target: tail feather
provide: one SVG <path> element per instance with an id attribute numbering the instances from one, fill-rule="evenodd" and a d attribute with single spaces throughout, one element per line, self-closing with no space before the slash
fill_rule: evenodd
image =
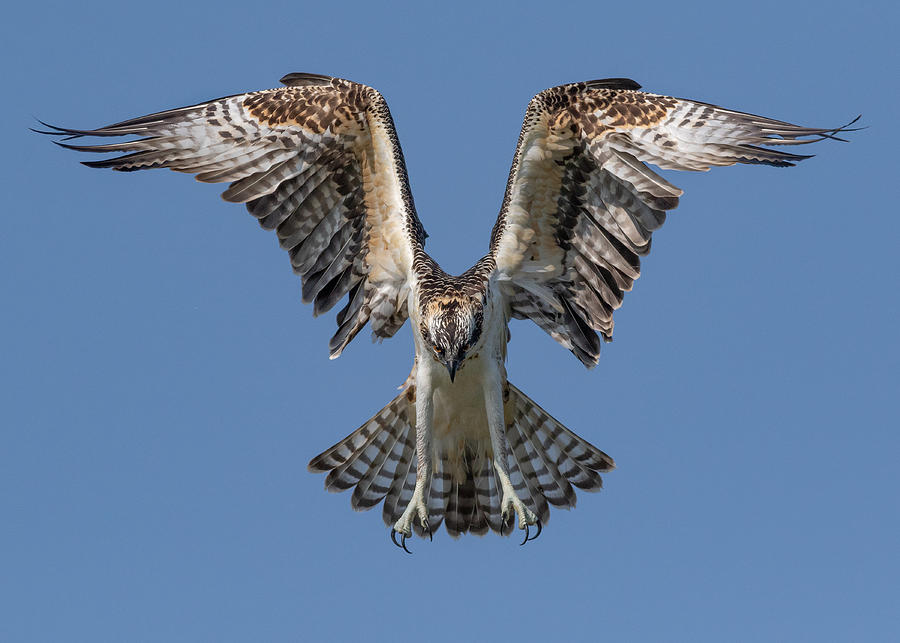
<path id="1" fill-rule="evenodd" d="M 405 394 L 401 393 L 361 428 L 341 443 L 346 443 L 359 433 L 353 445 L 347 444 L 346 449 L 339 452 L 343 455 L 355 445 L 355 451 L 329 473 L 326 479 L 326 488 L 331 491 L 342 491 L 357 485 L 363 479 L 377 474 L 396 441 L 404 431 L 409 432 L 408 410 L 409 402 Z"/>
<path id="2" fill-rule="evenodd" d="M 444 461 L 440 459 L 435 459 L 433 472 L 427 505 L 429 527 L 433 532 L 438 530 L 443 522 L 449 498 L 449 492 L 453 483 L 451 474 L 446 469 Z"/>
<path id="3" fill-rule="evenodd" d="M 352 507 L 356 510 L 366 510 L 375 506 L 385 497 L 395 476 L 402 452 L 408 443 L 413 445 L 414 439 L 411 428 L 408 423 L 396 425 L 397 430 L 385 434 L 387 438 L 368 472 L 357 484 L 351 500 Z"/>
<path id="4" fill-rule="evenodd" d="M 602 479 L 599 473 L 609 471 L 615 468 L 613 459 L 565 427 L 510 383 L 510 403 L 514 403 L 523 419 L 515 424 L 531 436 L 531 440 L 537 450 L 547 455 L 549 459 L 554 460 L 559 473 L 573 485 L 586 491 L 599 490 L 602 486 Z"/>
<path id="5" fill-rule="evenodd" d="M 472 530 L 474 514 L 476 509 L 474 483 L 471 476 L 467 475 L 465 479 L 454 483 L 450 492 L 446 511 L 445 522 L 448 533 L 455 538 L 462 534 Z"/>
<path id="6" fill-rule="evenodd" d="M 574 507 L 577 499 L 574 487 L 594 492 L 602 487 L 601 473 L 614 469 L 613 459 L 566 428 L 510 383 L 505 412 L 509 473 L 515 494 L 546 524 L 550 519 L 550 505 L 566 508 Z M 350 504 L 357 510 L 368 510 L 383 500 L 383 519 L 390 527 L 398 520 L 410 501 L 415 487 L 417 464 L 415 441 L 414 411 L 415 387 L 411 385 L 354 433 L 311 460 L 309 470 L 329 473 L 325 487 L 334 491 L 355 487 Z M 500 511 L 502 494 L 488 440 L 464 444 L 457 465 L 450 466 L 447 453 L 435 453 L 433 473 L 427 495 L 428 523 L 433 532 L 443 524 L 453 538 L 465 533 L 483 534 L 489 531 L 510 533 L 510 518 L 504 526 Z M 418 521 L 413 522 L 416 533 L 423 537 L 424 531 Z"/>
<path id="7" fill-rule="evenodd" d="M 366 443 L 341 465 L 332 470 L 326 478 L 325 486 L 327 490 L 334 492 L 344 491 L 358 484 L 361 479 L 366 475 L 385 439 L 388 434 L 385 430 L 372 435 Z"/>
<path id="8" fill-rule="evenodd" d="M 492 528 L 490 520 L 491 506 L 491 496 L 483 494 L 483 490 L 479 489 L 479 484 L 483 487 L 486 483 L 486 476 L 493 473 L 490 464 L 490 458 L 483 452 L 476 456 L 473 451 L 469 453 L 469 464 L 470 468 L 468 476 L 471 481 L 472 498 L 474 505 L 468 531 L 477 535 L 482 535 Z M 499 498 L 498 500 L 498 514 L 499 512 Z"/>
<path id="9" fill-rule="evenodd" d="M 492 460 L 487 454 L 482 454 L 478 459 L 475 465 L 474 482 L 477 506 L 489 528 L 493 531 L 499 532 L 501 528 L 501 511 L 500 506 L 501 496 Z"/>
<path id="10" fill-rule="evenodd" d="M 328 472 L 347 462 L 367 444 L 374 434 L 382 428 L 381 424 L 377 421 L 380 416 L 376 415 L 351 434 L 311 460 L 307 467 L 310 472 L 321 473 Z"/>
<path id="11" fill-rule="evenodd" d="M 589 448 L 596 451 L 594 447 L 564 427 L 560 427 L 563 432 L 559 434 L 559 438 L 556 442 L 563 454 L 557 462 L 561 474 L 574 486 L 585 491 L 599 491 L 602 487 L 602 478 L 599 472 L 613 470 L 614 464 L 610 458 L 600 452 L 607 460 L 598 460 L 593 469 L 572 454 L 584 445 Z"/>
<path id="12" fill-rule="evenodd" d="M 521 428 L 518 424 L 507 428 L 507 435 L 514 464 L 524 479 L 527 491 L 521 497 L 526 506 L 534 512 L 544 524 L 548 523 L 550 518 L 550 512 L 547 499 L 541 489 L 531 456 L 525 449 L 525 441 L 521 435 Z"/>
<path id="13" fill-rule="evenodd" d="M 519 465 L 514 453 L 508 453 L 508 464 L 510 481 L 517 497 L 521 498 L 527 508 L 537 515 L 539 515 L 538 506 L 532 496 L 531 490 Z M 502 490 L 497 492 L 502 494 Z"/>
<path id="14" fill-rule="evenodd" d="M 412 498 L 414 492 L 416 481 L 416 472 L 417 468 L 416 459 L 415 448 L 413 448 L 413 453 L 407 474 L 401 486 L 394 517 L 392 522 L 396 522 L 409 504 Z M 417 520 L 415 524 L 419 524 Z"/>
<path id="15" fill-rule="evenodd" d="M 399 519 L 406 505 L 401 503 L 401 497 L 407 482 L 412 474 L 414 485 L 415 465 L 415 447 L 414 440 L 408 440 L 404 444 L 396 465 L 396 471 L 388 492 L 385 498 L 382 517 L 385 524 L 392 525 Z"/>
<path id="16" fill-rule="evenodd" d="M 471 498 L 473 503 L 473 507 L 468 528 L 468 532 L 479 536 L 487 533 L 490 528 L 486 515 L 482 509 L 478 504 L 478 500 L 475 488 L 475 480 L 471 477 L 468 481 L 467 488 L 470 488 Z"/>
<path id="17" fill-rule="evenodd" d="M 514 454 L 518 457 L 523 452 L 534 476 L 531 480 L 533 487 L 538 488 L 549 503 L 561 507 L 571 507 L 575 505 L 576 499 L 574 491 L 568 481 L 562 477 L 555 461 L 550 459 L 542 450 L 533 426 L 525 418 L 508 431 L 508 438 Z M 525 471 L 529 470 L 526 465 Z"/>

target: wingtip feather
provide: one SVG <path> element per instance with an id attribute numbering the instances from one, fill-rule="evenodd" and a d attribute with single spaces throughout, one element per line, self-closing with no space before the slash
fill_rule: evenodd
<path id="1" fill-rule="evenodd" d="M 603 79 L 596 79 L 585 82 L 585 86 L 592 89 L 599 89 L 603 88 L 610 89 L 639 90 L 643 87 L 639 83 L 629 78 L 607 78 Z"/>
<path id="2" fill-rule="evenodd" d="M 292 72 L 284 76 L 278 81 L 287 86 L 320 86 L 330 84 L 334 77 L 325 75 L 305 72 Z"/>

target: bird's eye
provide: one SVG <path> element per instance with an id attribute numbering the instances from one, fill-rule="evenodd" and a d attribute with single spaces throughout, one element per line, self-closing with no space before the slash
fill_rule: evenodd
<path id="1" fill-rule="evenodd" d="M 435 344 L 433 344 L 433 348 L 436 353 L 439 354 L 443 354 L 443 349 L 437 345 Z"/>

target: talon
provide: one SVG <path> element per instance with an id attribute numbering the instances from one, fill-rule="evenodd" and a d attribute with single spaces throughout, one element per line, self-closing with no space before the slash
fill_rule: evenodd
<path id="1" fill-rule="evenodd" d="M 533 537 L 529 537 L 526 529 L 526 540 L 521 544 L 525 544 L 525 542 L 532 541 L 536 540 L 540 535 L 542 531 L 542 521 L 538 518 L 536 523 L 537 527 L 537 533 Z"/>
<path id="2" fill-rule="evenodd" d="M 396 539 L 396 535 L 398 532 L 392 528 L 390 536 L 393 544 L 399 548 L 403 549 L 406 553 L 411 554 L 412 552 L 407 548 L 405 543 L 407 538 L 406 534 L 401 534 L 401 540 L 399 544 Z"/>
<path id="3" fill-rule="evenodd" d="M 525 530 L 526 532 L 524 541 L 519 545 L 521 546 L 527 543 L 527 542 L 536 540 L 540 536 L 542 532 L 542 521 L 538 517 L 536 524 L 537 528 L 537 532 L 531 537 L 529 527 L 526 523 Z"/>

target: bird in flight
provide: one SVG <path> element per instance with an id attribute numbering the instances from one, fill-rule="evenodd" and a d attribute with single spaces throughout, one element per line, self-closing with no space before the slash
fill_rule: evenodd
<path id="1" fill-rule="evenodd" d="M 700 102 L 642 92 L 634 80 L 615 78 L 561 85 L 540 92 L 528 104 L 501 207 L 486 254 L 460 276 L 447 275 L 425 251 L 426 234 L 415 210 L 403 157 L 389 108 L 378 90 L 346 79 L 296 72 L 281 78 L 284 87 L 236 95 L 144 116 L 88 131 L 45 125 L 61 146 L 82 152 L 121 153 L 112 158 L 84 162 L 89 167 L 129 171 L 162 167 L 195 175 L 198 181 L 230 183 L 222 198 L 245 206 L 264 229 L 274 230 L 302 283 L 302 296 L 318 316 L 345 299 L 329 349 L 335 359 L 367 323 L 376 339 L 392 337 L 410 318 L 415 346 L 414 367 L 399 395 L 354 432 L 310 461 L 310 471 L 327 473 L 326 488 L 335 491 L 353 489 L 351 505 L 361 511 L 383 502 L 383 516 L 395 544 L 406 550 L 411 533 L 430 536 L 443 523 L 450 534 L 524 531 L 524 543 L 537 537 L 550 516 L 549 506 L 574 507 L 577 489 L 599 490 L 602 473 L 614 469 L 613 459 L 562 425 L 508 380 L 505 365 L 510 319 L 530 319 L 590 368 L 598 362 L 602 340 L 612 339 L 614 313 L 640 273 L 640 257 L 649 253 L 652 236 L 683 192 L 650 168 L 703 171 L 740 162 L 787 167 L 809 157 L 771 148 L 834 139 L 849 127 L 809 128 Z M 89 146 L 68 142 L 81 137 L 110 137 L 114 142 Z"/>

